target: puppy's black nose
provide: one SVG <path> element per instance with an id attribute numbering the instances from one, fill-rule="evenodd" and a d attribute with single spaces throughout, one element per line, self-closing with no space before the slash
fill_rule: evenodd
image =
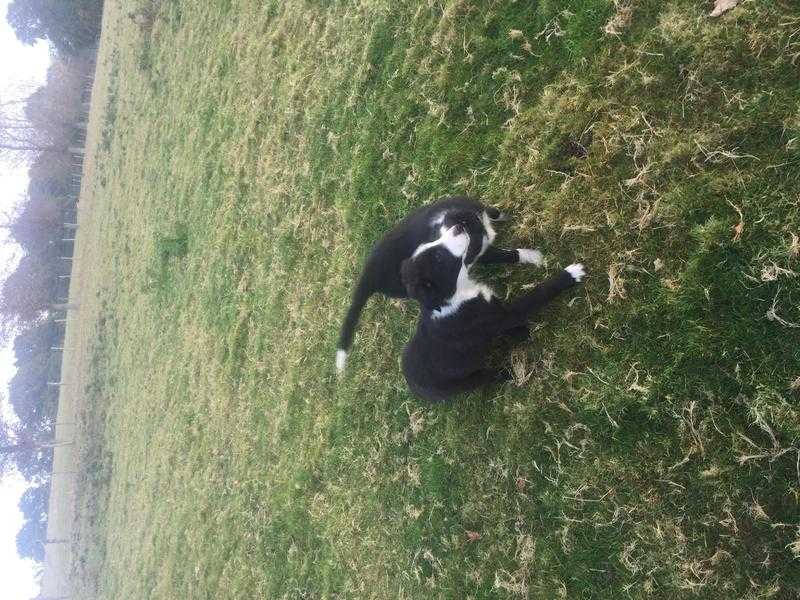
<path id="1" fill-rule="evenodd" d="M 464 225 L 460 223 L 454 225 L 452 229 L 453 233 L 453 235 L 458 235 L 464 232 L 465 230 Z"/>

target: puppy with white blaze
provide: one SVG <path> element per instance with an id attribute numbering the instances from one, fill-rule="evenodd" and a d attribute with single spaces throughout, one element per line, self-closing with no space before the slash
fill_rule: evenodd
<path id="1" fill-rule="evenodd" d="M 470 237 L 463 258 L 463 264 L 467 270 L 475 263 L 530 263 L 539 266 L 543 263 L 541 252 L 531 249 L 506 250 L 491 247 L 496 236 L 492 223 L 508 220 L 498 209 L 485 206 L 475 200 L 465 197 L 448 197 L 423 207 L 412 213 L 390 231 L 374 246 L 365 263 L 340 333 L 336 356 L 336 366 L 339 373 L 343 372 L 355 329 L 362 309 L 371 295 L 377 293 L 396 298 L 408 298 L 407 292 L 400 275 L 401 263 L 417 252 L 419 248 L 440 238 L 442 232 L 456 225 L 461 226 Z"/>
<path id="2" fill-rule="evenodd" d="M 464 261 L 470 244 L 469 234 L 457 225 L 444 231 L 438 241 L 428 244 L 402 263 L 401 276 L 409 296 L 420 303 L 421 313 L 415 335 L 406 347 L 402 359 L 402 371 L 411 390 L 422 399 L 433 402 L 449 400 L 454 396 L 493 382 L 499 382 L 509 378 L 501 371 L 487 368 L 488 352 L 493 341 L 502 335 L 518 339 L 528 337 L 528 321 L 535 313 L 561 292 L 581 281 L 586 273 L 582 264 L 572 264 L 537 286 L 530 292 L 510 302 L 501 302 L 488 286 L 472 281 Z"/>

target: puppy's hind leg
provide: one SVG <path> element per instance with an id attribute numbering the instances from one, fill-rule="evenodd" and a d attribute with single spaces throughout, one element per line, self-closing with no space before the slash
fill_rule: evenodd
<path id="1" fill-rule="evenodd" d="M 461 379 L 447 382 L 437 387 L 437 393 L 443 401 L 449 399 L 456 395 L 472 391 L 489 384 L 497 383 L 501 383 L 508 380 L 508 376 L 505 372 L 491 369 L 480 369 Z"/>
<path id="2" fill-rule="evenodd" d="M 513 343 L 520 343 L 529 340 L 531 336 L 531 333 L 529 327 L 525 325 L 517 325 L 503 331 L 503 335 Z"/>

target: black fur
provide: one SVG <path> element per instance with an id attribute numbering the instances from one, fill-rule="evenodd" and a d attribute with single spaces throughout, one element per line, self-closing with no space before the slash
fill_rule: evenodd
<path id="1" fill-rule="evenodd" d="M 575 285 L 576 281 L 568 271 L 564 270 L 537 286 L 529 293 L 506 304 L 490 294 L 490 290 L 471 281 L 462 268 L 438 262 L 429 252 L 424 253 L 403 263 L 402 272 L 410 296 L 420 302 L 421 313 L 415 335 L 405 348 L 402 360 L 403 373 L 412 392 L 424 400 L 435 402 L 450 400 L 453 396 L 493 382 L 498 382 L 509 378 L 506 373 L 487 368 L 487 357 L 492 342 L 501 335 L 515 339 L 528 336 L 527 323 L 534 313 L 561 292 Z M 456 288 L 463 290 L 474 289 L 484 292 L 459 304 L 457 309 L 447 315 L 448 305 L 453 303 Z M 439 282 L 433 292 L 428 288 L 421 288 L 418 282 L 432 279 Z"/>
<path id="2" fill-rule="evenodd" d="M 470 236 L 470 246 L 464 260 L 465 265 L 471 266 L 475 261 L 482 263 L 514 263 L 519 261 L 519 253 L 515 250 L 506 250 L 489 247 L 482 255 L 483 239 L 486 230 L 481 219 L 484 210 L 492 221 L 506 221 L 505 216 L 495 208 L 485 206 L 473 199 L 466 197 L 449 197 L 425 206 L 412 213 L 392 229 L 375 245 L 367 258 L 342 327 L 338 343 L 338 351 L 349 351 L 360 314 L 370 296 L 377 293 L 396 298 L 407 298 L 408 294 L 400 276 L 401 263 L 412 255 L 419 246 L 439 238 L 441 226 L 450 227 L 459 223 Z M 444 218 L 440 224 L 434 224 L 434 220 L 441 214 Z"/>

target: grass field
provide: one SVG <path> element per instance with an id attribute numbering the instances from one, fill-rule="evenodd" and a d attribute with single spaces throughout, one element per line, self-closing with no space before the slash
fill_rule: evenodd
<path id="1" fill-rule="evenodd" d="M 133 20 L 116 0 L 107 0 L 92 121 L 91 171 L 78 247 L 87 259 L 81 309 L 91 347 L 81 452 L 83 467 L 73 573 L 81 598 L 454 598 L 795 598 L 800 591 L 800 70 L 800 7 L 793 1 L 748 0 L 716 20 L 705 0 L 389 1 L 140 2 Z M 518 381 L 441 406 L 426 406 L 408 394 L 397 361 L 415 323 L 415 306 L 376 298 L 365 310 L 345 377 L 338 381 L 332 368 L 336 337 L 361 261 L 373 242 L 409 210 L 441 195 L 474 194 L 514 215 L 498 245 L 542 248 L 552 272 L 576 260 L 588 265 L 588 281 L 545 312 L 532 341 L 508 357 Z M 524 266 L 480 271 L 500 295 L 514 294 L 546 273 Z"/>

